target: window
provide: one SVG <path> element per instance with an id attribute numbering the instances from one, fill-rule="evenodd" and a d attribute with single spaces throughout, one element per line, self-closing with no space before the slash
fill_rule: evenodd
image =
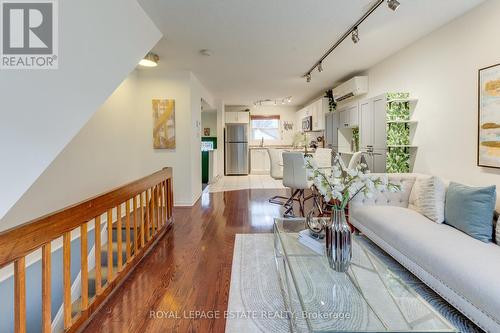
<path id="1" fill-rule="evenodd" d="M 280 140 L 280 129 L 279 131 L 280 117 L 278 116 L 251 116 L 251 132 L 252 140 L 261 140 L 262 138 L 265 140 L 276 141 Z"/>

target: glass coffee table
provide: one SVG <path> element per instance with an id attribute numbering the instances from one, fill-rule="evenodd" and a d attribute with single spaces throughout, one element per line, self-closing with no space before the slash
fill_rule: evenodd
<path id="1" fill-rule="evenodd" d="M 330 268 L 326 256 L 315 252 L 298 241 L 298 232 L 305 229 L 305 220 L 298 218 L 283 219 L 277 218 L 274 222 L 274 251 L 283 295 L 292 332 L 458 332 L 455 328 L 429 305 L 414 289 L 411 285 L 399 278 L 368 245 L 361 235 L 353 235 L 353 258 L 348 273 L 338 273 Z"/>

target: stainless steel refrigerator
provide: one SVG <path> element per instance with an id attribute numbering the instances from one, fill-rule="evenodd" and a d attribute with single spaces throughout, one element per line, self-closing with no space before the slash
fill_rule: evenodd
<path id="1" fill-rule="evenodd" d="M 225 133 L 225 171 L 226 175 L 247 175 L 249 171 L 248 157 L 249 153 L 247 132 L 248 128 L 248 124 L 226 124 Z"/>

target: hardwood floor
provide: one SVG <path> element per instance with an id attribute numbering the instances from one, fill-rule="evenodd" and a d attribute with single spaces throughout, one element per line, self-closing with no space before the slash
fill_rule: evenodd
<path id="1" fill-rule="evenodd" d="M 267 199 L 275 194 L 286 195 L 285 190 L 267 190 L 259 189 L 212 193 L 204 193 L 199 201 L 191 208 L 174 208 L 174 226 L 142 262 L 93 319 L 84 331 L 89 333 L 100 332 L 203 332 L 224 332 L 225 326 L 224 312 L 227 308 L 235 233 L 249 233 L 272 232 L 273 218 L 280 215 L 280 206 L 269 204 Z M 202 316 L 217 315 L 221 318 L 202 318 Z M 197 315 L 193 311 L 205 311 Z"/>

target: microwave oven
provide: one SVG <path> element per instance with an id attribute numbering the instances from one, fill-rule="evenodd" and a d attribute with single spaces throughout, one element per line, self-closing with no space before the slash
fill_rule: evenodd
<path id="1" fill-rule="evenodd" d="M 312 116 L 306 116 L 308 117 L 304 117 L 302 121 L 302 131 L 306 132 L 308 131 L 312 131 Z"/>

